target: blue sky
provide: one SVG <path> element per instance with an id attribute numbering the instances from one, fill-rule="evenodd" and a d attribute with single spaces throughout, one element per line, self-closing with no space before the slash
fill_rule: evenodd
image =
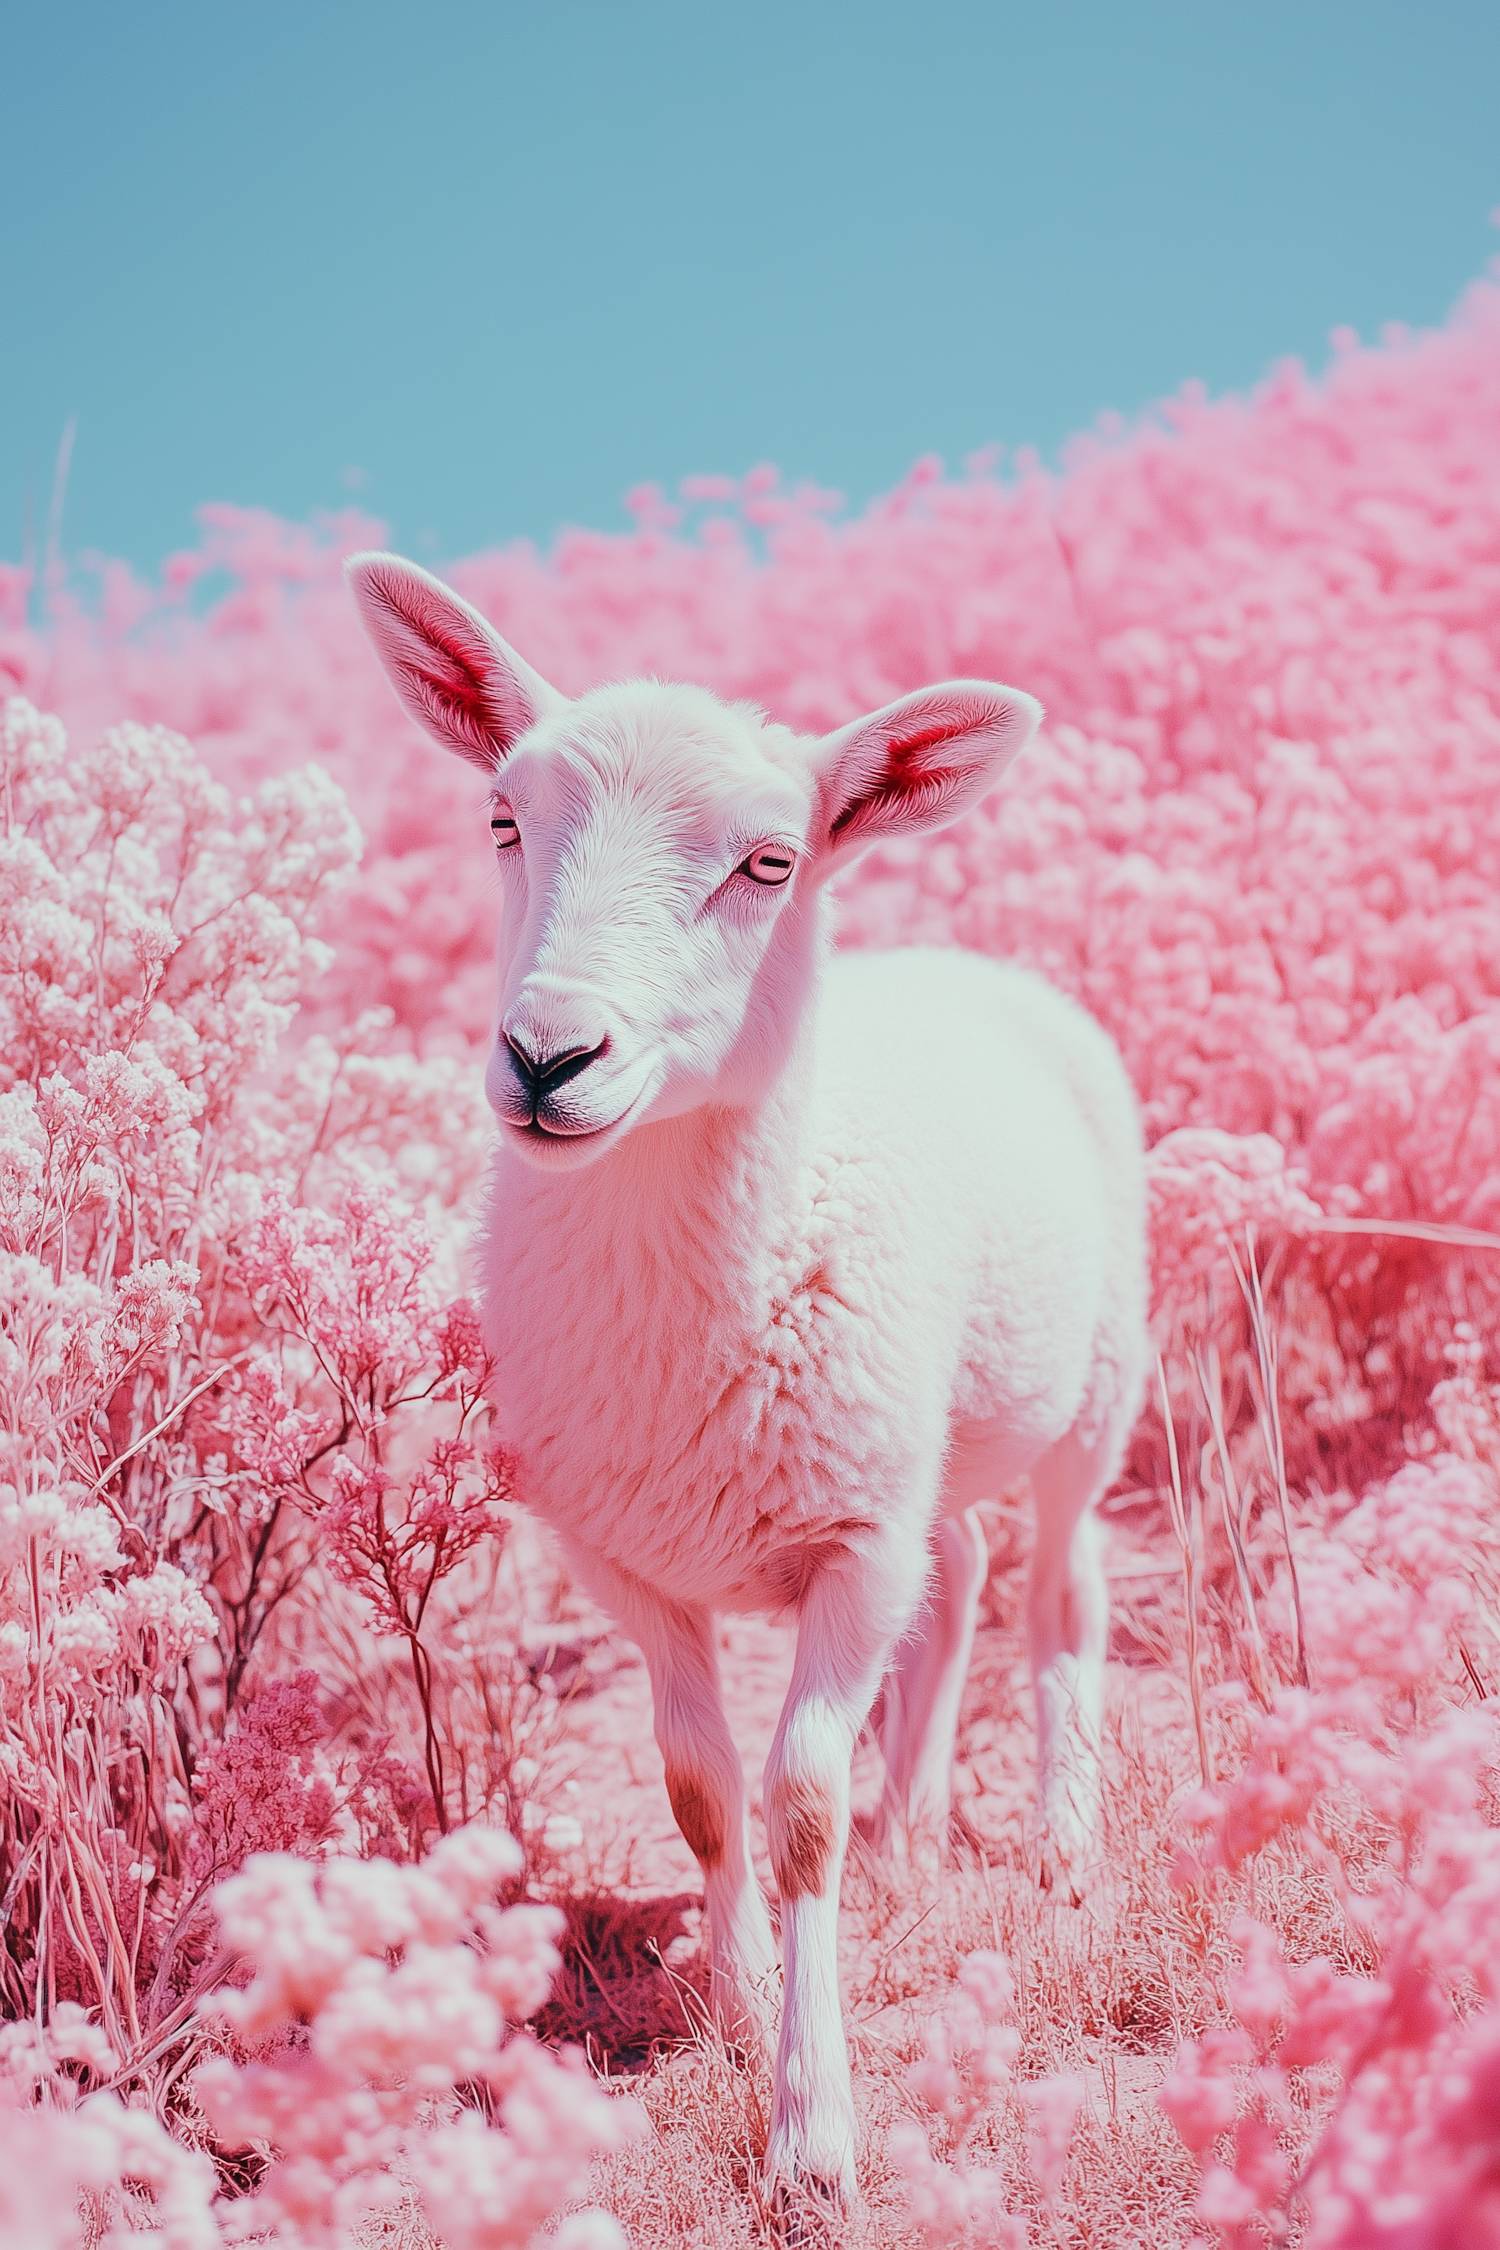
<path id="1" fill-rule="evenodd" d="M 221 498 L 302 516 L 354 500 L 385 517 L 410 552 L 441 556 L 571 522 L 617 524 L 628 485 L 773 462 L 865 501 L 927 450 L 953 462 L 989 442 L 1052 449 L 1106 407 L 1129 413 L 1193 376 L 1217 390 L 1246 386 L 1287 352 L 1321 365 L 1331 326 L 1437 322 L 1500 245 L 1500 7 L 1492 0 L 1244 0 L 1031 0 L 1031 4 L 529 0 L 528 6 L 200 0 L 0 0 L 7 87 L 0 166 L 0 555 L 20 554 L 29 520 L 44 537 L 59 436 L 78 417 L 63 540 L 151 564 L 192 537 L 195 504 Z"/>

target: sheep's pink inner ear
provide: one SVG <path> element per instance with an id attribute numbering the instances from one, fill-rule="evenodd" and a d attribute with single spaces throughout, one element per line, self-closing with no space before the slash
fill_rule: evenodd
<path id="1" fill-rule="evenodd" d="M 981 682 L 957 681 L 921 690 L 843 728 L 826 739 L 820 750 L 827 856 L 830 865 L 877 841 L 938 828 L 953 820 L 985 794 L 1033 734 L 1042 716 L 1040 704 L 1021 691 Z"/>
<path id="2" fill-rule="evenodd" d="M 430 574 L 395 554 L 368 553 L 351 557 L 344 567 L 365 629 L 408 714 L 441 742 L 490 774 L 537 718 L 564 700 L 507 645 L 480 614 Z"/>

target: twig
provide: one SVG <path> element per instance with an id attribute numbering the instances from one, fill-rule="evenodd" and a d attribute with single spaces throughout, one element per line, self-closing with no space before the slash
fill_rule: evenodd
<path id="1" fill-rule="evenodd" d="M 1247 1554 L 1239 1523 L 1240 1497 L 1231 1462 L 1223 1418 L 1221 1377 L 1216 1346 L 1209 1345 L 1207 1363 L 1202 1352 L 1193 1352 L 1193 1362 L 1209 1418 L 1220 1470 L 1222 1511 L 1241 1596 L 1250 1643 L 1253 1678 L 1250 1683 L 1264 1709 L 1270 1708 L 1267 1660 L 1254 1595 Z"/>
<path id="2" fill-rule="evenodd" d="M 190 1405 L 234 1367 L 250 1356 L 251 1347 L 247 1347 L 214 1370 L 168 1410 L 158 1423 L 112 1461 L 83 1496 L 85 1502 L 101 1494 L 122 1523 L 130 1522 L 120 1505 L 104 1492 L 104 1487 L 131 1459 L 165 1431 Z"/>
<path id="3" fill-rule="evenodd" d="M 1206 1737 L 1203 1707 L 1197 1609 L 1196 1563 L 1183 1494 L 1175 1431 L 1163 1360 L 1158 1352 L 1157 1369 L 1169 1455 L 1171 1503 L 1174 1529 L 1179 1542 L 1184 1581 L 1187 1625 L 1187 1646 L 1190 1696 L 1204 1785 L 1212 1787 L 1215 1777 Z"/>
<path id="4" fill-rule="evenodd" d="M 699 1991 L 686 1980 L 674 1966 L 667 1961 L 655 1937 L 647 1940 L 647 1950 L 655 1959 L 658 1967 L 681 2005 L 690 2035 L 700 2047 L 710 2047 L 718 2040 L 722 2047 L 724 2039 L 711 2009 Z"/>
<path id="5" fill-rule="evenodd" d="M 1290 1507 L 1286 1481 L 1284 1443 L 1279 1407 L 1279 1376 L 1275 1341 L 1267 1321 L 1253 1227 L 1246 1226 L 1247 1273 L 1242 1271 L 1232 1243 L 1226 1245 L 1246 1305 L 1258 1361 L 1262 1398 L 1258 1417 L 1275 1490 L 1292 1591 L 1294 1660 L 1300 1686 L 1309 1686 L 1307 1647 L 1300 1585 L 1292 1539 Z"/>
<path id="6" fill-rule="evenodd" d="M 39 1827 L 18 1860 L 0 1903 L 0 1931 L 4 1930 L 11 1920 L 17 1898 L 33 1863 L 41 1852 L 45 1839 L 45 1829 Z"/>
<path id="7" fill-rule="evenodd" d="M 627 2032 L 635 2028 L 613 1997 L 607 1990 L 601 1974 L 588 1949 L 580 1930 L 576 1929 L 570 1934 L 577 1958 L 592 1980 L 606 2007 Z"/>
<path id="8" fill-rule="evenodd" d="M 1294 1231 L 1301 1233 L 1408 1239 L 1450 1247 L 1500 1251 L 1500 1235 L 1428 1221 L 1392 1221 L 1373 1219 L 1327 1217 L 1314 1222 L 1298 1222 Z"/>
<path id="9" fill-rule="evenodd" d="M 934 1910 L 939 1901 L 935 1898 L 893 1944 L 877 1960 L 870 1974 L 866 1989 L 872 1989 L 876 1977 L 887 1962 Z"/>

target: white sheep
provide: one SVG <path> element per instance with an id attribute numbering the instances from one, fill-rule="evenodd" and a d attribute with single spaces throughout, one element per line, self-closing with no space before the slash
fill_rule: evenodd
<path id="1" fill-rule="evenodd" d="M 768 2169 L 779 2190 L 838 2202 L 854 2188 L 855 2125 L 837 1979 L 836 1922 L 853 1750 L 880 1688 L 887 1843 L 944 1837 L 953 1741 L 987 1555 L 974 1506 L 1029 1470 L 1038 1520 L 1028 1608 L 1047 1848 L 1055 1873 L 1077 1890 L 1092 1853 L 1107 1603 L 1092 1506 L 1116 1473 L 1138 1404 L 1146 1349 L 1141 1126 L 1118 1054 L 1091 1019 L 1032 975 L 958 951 L 833 954 L 826 878 L 875 841 L 938 829 L 980 799 L 1036 729 L 1040 706 L 1017 690 L 964 680 L 919 691 L 815 741 L 699 689 L 638 681 L 565 700 L 443 584 L 399 557 L 370 553 L 348 564 L 364 624 L 409 713 L 487 775 L 502 882 L 501 997 L 486 1090 L 501 1124 L 485 1244 L 485 1315 L 499 1419 L 525 1502 L 553 1525 L 578 1576 L 643 1649 L 673 1812 L 704 1873 L 716 2009 L 742 2042 L 779 2030 Z M 716 1612 L 794 1611 L 799 1624 L 793 1675 L 765 1772 L 765 1824 L 780 1903 L 784 1990 L 766 1904 L 751 1866 L 744 1784 L 716 1676 Z"/>

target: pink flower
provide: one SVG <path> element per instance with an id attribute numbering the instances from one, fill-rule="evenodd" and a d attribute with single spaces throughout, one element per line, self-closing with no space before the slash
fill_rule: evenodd
<path id="1" fill-rule="evenodd" d="M 294 2227 L 313 2240 L 334 2240 L 342 2218 L 386 2195 L 395 2176 L 414 2178 L 432 2223 L 448 2242 L 520 2250 L 559 2203 L 577 2194 L 590 2158 L 639 2134 L 643 2123 L 633 2105 L 602 2094 L 574 2057 L 552 2058 L 523 2036 L 507 2038 L 505 2010 L 545 2000 L 558 1958 L 550 1942 L 562 1923 L 554 1910 L 488 1904 L 520 1864 L 515 1845 L 499 1832 L 471 1827 L 445 1838 L 419 1868 L 332 1860 L 319 1870 L 285 1855 L 262 1855 L 214 1893 L 225 1939 L 248 1959 L 250 1983 L 217 2002 L 218 2012 L 248 2038 L 300 2019 L 307 2027 L 305 2052 L 293 2046 L 276 2062 L 209 2061 L 195 2073 L 195 2091 L 212 2123 L 234 2146 L 259 2137 L 273 2144 L 272 2166 L 247 2211 L 247 2225 Z M 429 2105 L 478 2080 L 499 2096 L 501 2123 L 491 2127 L 472 2111 L 438 2124 Z"/>
<path id="2" fill-rule="evenodd" d="M 1239 2106 L 1239 2092 L 1233 2073 L 1234 2064 L 1247 2058 L 1246 2044 L 1222 2033 L 1206 2035 L 1200 2042 L 1184 2042 L 1179 2048 L 1175 2070 L 1163 2082 L 1156 2097 L 1189 2149 L 1200 2155 L 1233 2125 Z"/>
<path id="3" fill-rule="evenodd" d="M 1061 2179 L 1085 2093 L 1083 2083 L 1073 2076 L 1057 2075 L 1030 2081 L 1023 2090 L 1031 2118 L 1028 2152 L 1032 2169 L 1045 2201 L 1053 2200 Z"/>

